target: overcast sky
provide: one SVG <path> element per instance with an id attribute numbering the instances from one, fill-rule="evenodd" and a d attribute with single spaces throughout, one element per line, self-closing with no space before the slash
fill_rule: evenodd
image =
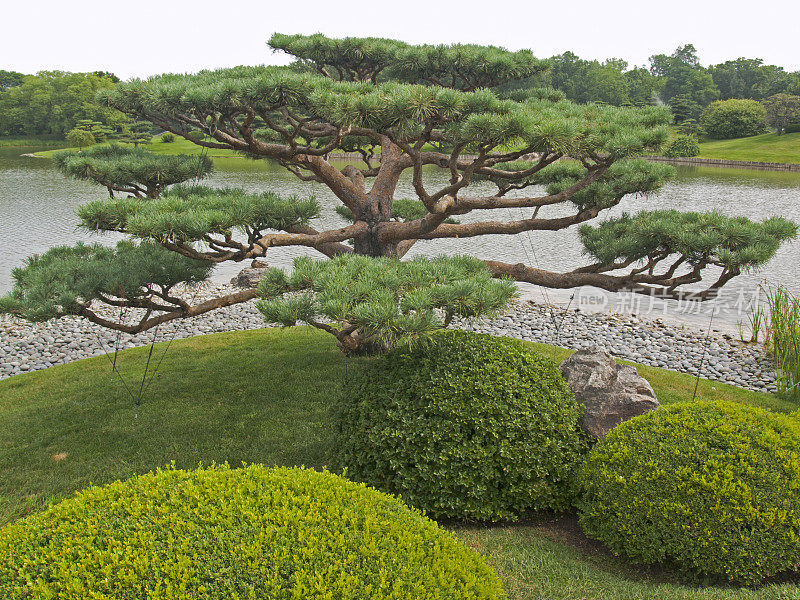
<path id="1" fill-rule="evenodd" d="M 792 71 L 800 69 L 800 1 L 670 0 L 661 2 L 610 0 L 524 1 L 418 0 L 355 2 L 307 0 L 255 1 L 227 0 L 121 0 L 30 1 L 16 0 L 5 4 L 0 39 L 0 68 L 28 73 L 49 69 L 75 71 L 108 70 L 124 79 L 168 72 L 192 72 L 202 69 L 248 64 L 286 64 L 287 58 L 268 49 L 265 42 L 273 32 L 390 37 L 414 43 L 470 42 L 505 46 L 510 49 L 531 48 L 538 57 L 547 57 L 570 50 L 587 59 L 623 58 L 633 65 L 645 65 L 650 54 L 671 53 L 679 44 L 694 43 L 705 66 L 738 57 L 757 57 Z"/>

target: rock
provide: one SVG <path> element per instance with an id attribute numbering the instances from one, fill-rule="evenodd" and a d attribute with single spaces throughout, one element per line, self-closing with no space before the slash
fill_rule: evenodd
<path id="1" fill-rule="evenodd" d="M 266 262 L 255 260 L 253 260 L 251 266 L 240 271 L 235 277 L 230 280 L 231 284 L 237 287 L 248 289 L 257 287 L 261 277 L 265 271 L 269 268 Z"/>
<path id="2" fill-rule="evenodd" d="M 559 366 L 576 400 L 585 408 L 580 425 L 587 434 L 599 439 L 619 423 L 657 408 L 659 404 L 655 394 L 649 383 L 639 375 L 634 367 L 617 364 L 610 354 L 594 349 L 584 349 L 576 352 Z"/>

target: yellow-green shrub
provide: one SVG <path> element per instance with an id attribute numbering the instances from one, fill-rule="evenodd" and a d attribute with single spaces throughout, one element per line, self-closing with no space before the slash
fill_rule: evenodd
<path id="1" fill-rule="evenodd" d="M 0 529 L 0 596 L 3 600 L 42 599 L 76 600 L 95 599 L 201 600 L 318 598 L 443 599 L 494 599 L 504 597 L 496 576 L 477 553 L 461 545 L 450 534 L 397 499 L 329 473 L 296 468 L 269 469 L 256 465 L 241 469 L 228 469 L 226 465 L 192 471 L 169 469 L 100 487 L 89 488 L 75 497 Z"/>
<path id="2" fill-rule="evenodd" d="M 757 408 L 725 402 L 698 402 L 669 405 L 619 425 L 591 450 L 581 474 L 584 493 L 580 506 L 580 522 L 588 536 L 602 541 L 617 553 L 643 563 L 671 563 L 689 572 L 751 584 L 771 575 L 800 566 L 800 425 L 792 418 Z"/>

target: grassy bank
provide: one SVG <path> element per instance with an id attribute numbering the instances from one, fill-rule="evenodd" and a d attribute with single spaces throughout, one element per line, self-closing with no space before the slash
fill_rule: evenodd
<path id="1" fill-rule="evenodd" d="M 151 143 L 144 146 L 148 151 L 158 154 L 169 155 L 195 155 L 204 153 L 211 157 L 241 157 L 241 155 L 231 150 L 219 149 L 206 149 L 177 136 L 173 142 L 169 143 L 163 143 L 157 135 Z M 49 157 L 58 150 L 44 150 L 46 151 L 36 152 L 36 156 L 43 157 Z"/>
<path id="2" fill-rule="evenodd" d="M 701 151 L 700 158 L 706 158 L 766 162 L 800 163 L 800 133 L 779 135 L 769 134 L 729 140 L 711 140 L 700 142 Z M 151 143 L 145 146 L 149 151 L 159 154 L 199 154 L 204 152 L 211 157 L 242 157 L 232 150 L 216 149 L 204 149 L 182 138 L 176 136 L 175 141 L 170 143 L 163 143 L 157 135 Z M 46 150 L 35 153 L 41 157 L 50 157 L 56 150 Z M 4 145 L 0 137 L 0 146 Z"/>
<path id="3" fill-rule="evenodd" d="M 735 160 L 762 162 L 800 163 L 800 133 L 785 134 L 779 137 L 775 132 L 756 136 L 726 140 L 710 140 L 701 142 L 700 147 L 701 151 L 700 158 Z"/>
<path id="4" fill-rule="evenodd" d="M 137 392 L 147 358 L 147 347 L 121 352 L 118 363 L 126 383 L 112 373 L 107 357 L 99 357 L 0 381 L 0 525 L 70 495 L 91 483 L 101 484 L 153 469 L 174 460 L 178 467 L 191 468 L 202 462 L 256 463 L 321 467 L 327 463 L 330 435 L 328 413 L 331 396 L 357 359 L 345 359 L 335 348 L 331 336 L 306 328 L 216 334 L 174 342 L 138 406 L 128 392 Z M 754 590 L 684 585 L 668 574 L 654 574 L 627 566 L 595 545 L 586 545 L 579 532 L 541 522 L 496 527 L 454 526 L 456 534 L 486 555 L 498 570 L 512 600 L 643 599 L 682 600 L 766 600 L 797 598 L 795 585 L 770 586 Z M 650 381 L 663 404 L 690 398 L 695 380 L 686 375 L 641 366 L 638 371 Z M 786 410 L 794 408 L 773 397 L 701 379 L 698 398 L 722 399 Z M 570 353 L 559 348 L 537 346 L 557 361 Z M 165 346 L 158 345 L 151 366 L 157 365 Z M 563 543 L 573 535 L 579 543 Z"/>
<path id="5" fill-rule="evenodd" d="M 49 147 L 62 148 L 67 146 L 68 144 L 65 140 L 48 136 L 9 137 L 5 136 L 0 136 L 0 147 Z"/>

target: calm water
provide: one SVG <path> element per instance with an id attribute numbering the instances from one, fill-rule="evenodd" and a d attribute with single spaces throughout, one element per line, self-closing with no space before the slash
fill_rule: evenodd
<path id="1" fill-rule="evenodd" d="M 90 184 L 67 179 L 53 169 L 49 160 L 21 157 L 21 153 L 34 152 L 36 148 L 0 148 L 0 293 L 8 292 L 12 284 L 11 269 L 22 264 L 27 256 L 45 251 L 51 246 L 86 241 L 115 242 L 118 236 L 109 235 L 97 236 L 78 229 L 74 209 L 85 201 L 106 197 L 105 191 Z M 640 197 L 627 197 L 608 216 L 646 209 L 676 208 L 680 210 L 719 211 L 729 215 L 739 215 L 758 220 L 777 214 L 800 222 L 800 173 L 687 167 L 679 169 L 677 177 L 658 193 Z M 517 236 L 486 236 L 462 240 L 419 241 L 410 254 L 468 253 L 480 257 L 527 264 L 555 270 L 568 270 L 584 264 L 573 230 L 557 232 L 534 232 Z M 300 182 L 279 167 L 240 159 L 215 159 L 215 173 L 207 183 L 219 186 L 239 186 L 251 191 L 272 190 L 282 194 L 314 195 L 323 206 L 323 214 L 317 227 L 341 226 L 345 223 L 332 209 L 338 202 L 327 189 L 317 184 Z M 647 299 L 626 294 L 611 294 L 590 288 L 573 291 L 543 290 L 534 286 L 524 286 L 523 294 L 534 299 L 593 310 L 610 310 L 678 320 L 693 326 L 707 324 L 711 305 L 654 304 Z M 714 327 L 732 332 L 754 299 L 759 282 L 764 281 L 784 284 L 800 295 L 800 243 L 784 246 L 762 272 L 742 275 L 727 285 L 717 303 L 720 314 Z M 287 266 L 295 255 L 305 254 L 321 256 L 310 249 L 270 249 L 268 259 L 272 265 Z M 227 280 L 245 265 L 231 264 L 218 267 L 214 277 L 218 280 Z M 402 182 L 398 196 L 414 197 L 409 177 Z M 432 187 L 446 179 L 445 175 L 432 171 L 427 174 L 427 182 Z M 477 212 L 462 218 L 463 222 L 486 219 L 488 215 Z M 505 218 L 516 219 L 524 215 L 519 210 L 508 210 Z"/>

